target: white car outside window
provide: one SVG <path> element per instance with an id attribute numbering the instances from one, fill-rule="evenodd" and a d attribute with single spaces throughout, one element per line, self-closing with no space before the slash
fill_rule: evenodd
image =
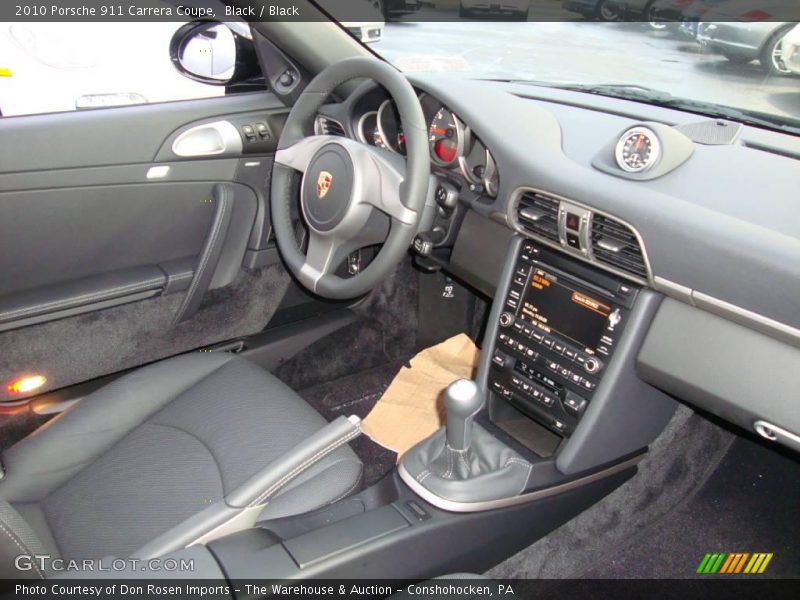
<path id="1" fill-rule="evenodd" d="M 783 62 L 787 69 L 796 74 L 800 74 L 800 24 L 798 24 L 785 35 L 782 42 L 781 55 Z"/>

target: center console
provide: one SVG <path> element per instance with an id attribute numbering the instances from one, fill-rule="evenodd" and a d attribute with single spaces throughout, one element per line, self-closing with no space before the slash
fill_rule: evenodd
<path id="1" fill-rule="evenodd" d="M 403 454 L 396 470 L 367 490 L 311 513 L 279 519 L 257 520 L 256 526 L 211 541 L 209 547 L 230 580 L 341 577 L 422 578 L 456 570 L 484 570 L 582 512 L 632 476 L 648 445 L 664 428 L 675 410 L 675 400 L 644 383 L 636 374 L 635 360 L 661 298 L 658 294 L 528 238 L 514 236 L 501 242 L 506 255 L 498 275 L 475 380 L 454 381 L 443 393 L 447 424 Z M 502 238 L 483 232 L 477 245 L 467 236 L 460 257 L 486 265 L 482 257 L 500 254 L 484 241 Z"/>
<path id="2" fill-rule="evenodd" d="M 572 434 L 592 399 L 616 348 L 639 290 L 632 285 L 601 272 L 582 266 L 532 241 L 524 241 L 516 258 L 511 282 L 506 291 L 491 359 L 492 367 L 489 373 L 489 390 L 501 396 L 521 411 L 557 435 L 566 438 Z"/>

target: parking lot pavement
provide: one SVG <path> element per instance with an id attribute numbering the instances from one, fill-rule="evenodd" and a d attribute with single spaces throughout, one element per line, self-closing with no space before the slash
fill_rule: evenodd
<path id="1" fill-rule="evenodd" d="M 757 62 L 742 65 L 732 64 L 722 57 L 706 53 L 698 44 L 676 31 L 652 31 L 644 23 L 548 22 L 457 21 L 453 12 L 451 22 L 442 21 L 440 12 L 435 16 L 441 20 L 426 22 L 424 12 L 416 14 L 414 22 L 387 22 L 383 41 L 373 46 L 377 52 L 407 71 L 436 71 L 463 72 L 465 76 L 559 82 L 635 84 L 665 91 L 674 96 L 774 114 L 800 118 L 800 77 L 766 76 Z"/>

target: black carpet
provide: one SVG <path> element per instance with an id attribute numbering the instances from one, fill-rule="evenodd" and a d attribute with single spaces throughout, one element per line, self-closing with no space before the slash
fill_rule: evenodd
<path id="1" fill-rule="evenodd" d="M 605 556 L 580 576 L 592 578 L 681 578 L 695 576 L 696 568 L 706 553 L 764 552 L 775 553 L 764 574 L 756 577 L 800 577 L 800 521 L 797 516 L 800 499 L 800 464 L 797 457 L 739 436 L 716 471 L 696 494 L 683 505 L 637 536 L 630 545 L 619 551 Z"/>
<path id="2" fill-rule="evenodd" d="M 394 361 L 374 368 L 316 385 L 300 391 L 301 396 L 329 421 L 340 416 L 356 415 L 364 419 L 386 389 L 402 365 L 403 361 Z M 377 444 L 363 434 L 350 445 L 365 465 L 364 478 L 364 487 L 368 487 L 378 481 L 394 468 L 397 457 L 395 453 Z"/>
<path id="3" fill-rule="evenodd" d="M 0 452 L 4 451 L 45 423 L 53 416 L 51 415 L 39 415 L 26 407 L 19 410 L 11 411 L 4 413 L 0 413 Z"/>
<path id="4" fill-rule="evenodd" d="M 615 556 L 643 531 L 671 514 L 703 487 L 727 454 L 735 436 L 684 406 L 680 406 L 666 428 L 651 445 L 648 454 L 638 465 L 638 473 L 614 492 L 548 535 L 491 569 L 489 575 L 495 578 L 534 579 L 558 579 L 575 577 L 591 569 L 606 557 Z"/>

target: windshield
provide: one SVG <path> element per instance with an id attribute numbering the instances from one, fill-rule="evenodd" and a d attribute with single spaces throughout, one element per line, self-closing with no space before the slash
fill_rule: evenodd
<path id="1" fill-rule="evenodd" d="M 800 29 L 792 22 L 771 20 L 771 14 L 752 15 L 750 20 L 715 22 L 715 14 L 730 20 L 729 13 L 744 12 L 748 3 L 678 0 L 682 12 L 669 13 L 669 2 L 658 1 L 663 19 L 620 21 L 622 8 L 612 0 L 533 0 L 503 0 L 498 3 L 475 0 L 437 0 L 436 7 L 418 6 L 411 13 L 388 15 L 381 34 L 373 39 L 348 23 L 342 24 L 378 54 L 405 72 L 440 72 L 471 78 L 510 80 L 541 85 L 553 85 L 658 104 L 800 132 Z M 624 4 L 632 12 L 637 0 L 627 0 Z"/>

